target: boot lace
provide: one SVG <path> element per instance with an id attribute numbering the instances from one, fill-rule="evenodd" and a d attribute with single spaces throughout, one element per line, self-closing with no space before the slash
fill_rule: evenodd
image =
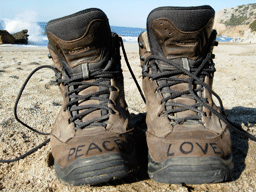
<path id="1" fill-rule="evenodd" d="M 65 107 L 65 110 L 69 110 L 73 116 L 69 119 L 69 123 L 75 123 L 75 129 L 81 128 L 82 129 L 86 127 L 93 126 L 101 126 L 106 127 L 107 125 L 105 121 L 108 120 L 110 114 L 114 114 L 116 112 L 111 108 L 106 105 L 112 102 L 109 98 L 110 91 L 115 90 L 114 86 L 111 86 L 109 82 L 111 78 L 114 78 L 114 75 L 120 75 L 122 71 L 99 71 L 90 74 L 90 79 L 97 79 L 93 82 L 87 82 L 82 80 L 84 79 L 80 77 L 76 78 L 72 78 L 62 79 L 58 80 L 58 83 L 63 83 L 63 85 L 68 86 L 68 91 L 66 95 L 70 100 Z M 88 121 L 84 122 L 81 121 L 82 118 L 97 110 L 106 110 L 107 112 L 106 114 Z M 80 92 L 92 86 L 104 87 L 104 89 L 97 92 L 86 95 L 79 95 Z M 79 106 L 79 104 L 88 100 L 97 100 L 105 104 L 99 104 L 83 105 Z M 106 94 L 109 96 L 107 97 L 100 97 Z M 71 87 L 75 87 L 74 89 Z"/>
<path id="2" fill-rule="evenodd" d="M 145 60 L 143 65 L 144 69 L 142 73 L 143 75 L 148 77 L 153 80 L 160 81 L 166 81 L 166 83 L 159 85 L 156 91 L 158 92 L 162 90 L 162 94 L 168 94 L 169 96 L 164 97 L 161 102 L 165 104 L 166 110 L 161 113 L 161 116 L 166 115 L 171 120 L 173 120 L 172 124 L 174 125 L 179 124 L 183 122 L 191 120 L 195 120 L 200 121 L 202 116 L 206 116 L 201 107 L 205 107 L 212 111 L 212 107 L 209 107 L 207 99 L 200 96 L 204 89 L 204 87 L 217 98 L 220 104 L 223 108 L 222 102 L 218 95 L 206 84 L 201 80 L 205 76 L 210 76 L 210 73 L 214 73 L 215 69 L 212 60 L 212 55 L 208 54 L 204 61 L 202 63 L 199 68 L 192 68 L 191 72 L 185 69 L 177 64 L 166 59 L 158 56 L 152 55 Z M 149 74 L 147 69 L 145 69 L 146 63 L 153 60 L 157 60 L 162 61 L 177 68 L 173 70 L 164 70 L 163 72 L 159 72 L 155 74 Z M 181 84 L 182 83 L 187 83 L 189 89 L 185 91 L 181 92 L 173 91 L 175 90 L 168 89 L 168 91 L 162 89 L 175 85 Z M 174 102 L 171 100 L 179 97 L 183 97 L 193 99 L 197 102 L 193 105 L 187 105 L 180 103 Z M 180 118 L 170 115 L 179 112 L 185 111 L 187 110 L 191 110 L 199 114 L 196 116 L 191 116 Z M 186 79 L 184 78 L 179 78 L 174 76 L 182 75 L 185 74 L 190 77 Z M 206 65 L 210 62 L 212 63 L 206 69 Z M 156 62 L 151 62 L 151 65 L 157 65 Z"/>

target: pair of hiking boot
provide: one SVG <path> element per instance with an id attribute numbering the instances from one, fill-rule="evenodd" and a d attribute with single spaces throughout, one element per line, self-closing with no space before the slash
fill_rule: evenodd
<path id="1" fill-rule="evenodd" d="M 195 184 L 224 182 L 231 180 L 233 168 L 230 133 L 230 129 L 256 142 L 256 137 L 239 128 L 226 119 L 223 106 L 220 98 L 212 89 L 213 78 L 215 70 L 213 60 L 213 47 L 217 45 L 216 38 L 217 32 L 212 30 L 215 11 L 209 6 L 197 7 L 160 7 L 151 11 L 147 19 L 147 31 L 140 34 L 138 39 L 142 73 L 142 84 L 145 97 L 139 87 L 138 88 L 146 104 L 147 113 L 146 118 L 146 140 L 148 148 L 148 176 L 157 182 L 173 184 Z M 63 104 L 50 134 L 51 138 L 19 157 L 9 160 L 0 160 L 0 163 L 10 163 L 23 158 L 32 153 L 50 141 L 54 160 L 56 174 L 59 180 L 71 185 L 98 184 L 125 177 L 138 169 L 134 131 L 130 123 L 130 117 L 125 99 L 121 65 L 120 46 L 122 47 L 126 62 L 127 60 L 122 40 L 117 34 L 111 32 L 107 17 L 101 9 L 90 8 L 71 15 L 50 21 L 47 25 L 46 32 L 49 40 L 48 47 L 55 66 L 41 66 L 37 68 L 29 75 L 21 89 L 15 103 L 14 110 L 15 118 L 26 127 L 39 134 L 48 135 L 31 127 L 18 118 L 17 109 L 20 98 L 30 78 L 39 70 L 43 68 L 52 69 L 56 74 L 58 84 L 63 97 Z M 219 102 L 219 108 L 214 104 L 213 97 Z"/>
<path id="2" fill-rule="evenodd" d="M 147 111 L 146 119 L 147 129 L 146 135 L 148 150 L 148 175 L 155 181 L 165 183 L 179 183 L 194 184 L 224 182 L 230 180 L 233 166 L 230 135 L 220 99 L 212 89 L 213 75 L 215 71 L 212 51 L 216 43 L 216 31 L 212 30 L 215 11 L 209 6 L 201 6 L 197 7 L 162 7 L 154 9 L 147 18 L 147 31 L 142 33 L 138 38 L 142 72 L 142 83 L 145 96 Z M 92 8 L 58 19 L 53 20 L 48 23 L 46 30 L 49 41 L 48 47 L 54 63 L 60 75 L 58 79 L 59 86 L 64 99 L 63 105 L 58 115 L 51 133 L 51 143 L 57 177 L 62 181 L 72 185 L 93 184 L 101 183 L 127 176 L 131 172 L 137 169 L 135 142 L 133 135 L 133 129 L 129 122 L 129 114 L 124 94 L 123 78 L 120 61 L 120 37 L 116 34 L 111 32 L 107 17 L 102 10 Z M 220 101 L 221 109 L 217 108 L 212 99 L 212 94 Z"/>

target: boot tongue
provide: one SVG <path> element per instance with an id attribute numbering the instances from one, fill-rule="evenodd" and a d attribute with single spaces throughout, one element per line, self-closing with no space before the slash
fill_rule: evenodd
<path id="1" fill-rule="evenodd" d="M 151 54 L 159 56 L 164 57 L 182 65 L 189 63 L 191 68 L 195 65 L 200 58 L 208 43 L 208 41 L 212 28 L 213 24 L 213 20 L 215 12 L 210 6 L 201 6 L 199 7 L 161 7 L 154 10 L 149 14 L 147 21 L 147 26 L 148 36 L 150 44 Z M 159 62 L 160 67 L 167 68 L 166 64 Z M 186 58 L 185 60 L 180 59 L 182 58 Z"/>

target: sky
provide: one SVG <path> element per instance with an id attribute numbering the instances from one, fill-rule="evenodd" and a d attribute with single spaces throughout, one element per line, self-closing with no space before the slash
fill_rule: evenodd
<path id="1" fill-rule="evenodd" d="M 245 4 L 256 3 L 256 1 L 248 0 L 178 0 L 42 0 L 0 0 L 0 20 L 9 19 L 14 19 L 20 16 L 27 17 L 25 18 L 33 17 L 32 20 L 40 22 L 47 22 L 50 20 L 72 14 L 81 10 L 94 7 L 94 8 L 98 8 L 104 11 L 108 17 L 111 26 L 116 26 L 135 27 L 144 28 L 146 25 L 146 21 L 147 17 L 151 10 L 158 7 L 163 6 L 190 6 L 209 5 L 214 8 L 216 13 L 221 9 L 234 7 Z"/>

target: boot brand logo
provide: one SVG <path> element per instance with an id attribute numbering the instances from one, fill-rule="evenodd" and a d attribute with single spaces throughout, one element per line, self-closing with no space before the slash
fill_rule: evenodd
<path id="1" fill-rule="evenodd" d="M 91 47 L 89 46 L 88 46 L 81 48 L 77 48 L 69 51 L 69 54 L 73 54 L 85 52 L 91 49 Z"/>
<path id="2" fill-rule="evenodd" d="M 180 144 L 179 149 L 181 153 L 187 155 L 193 152 L 193 151 L 196 147 L 200 149 L 205 156 L 209 150 L 211 150 L 216 154 L 221 154 L 221 152 L 219 148 L 218 148 L 216 143 L 206 143 L 203 145 L 196 142 L 197 143 L 187 142 L 182 142 L 184 143 Z M 172 151 L 172 144 L 170 144 L 167 151 L 167 156 L 174 156 L 175 154 L 176 153 Z"/>
<path id="3" fill-rule="evenodd" d="M 75 159 L 81 156 L 90 154 L 91 153 L 96 150 L 97 151 L 101 153 L 104 151 L 102 150 L 108 151 L 112 151 L 116 149 L 116 146 L 120 151 L 122 148 L 122 142 L 120 139 L 116 139 L 118 140 L 110 141 L 106 140 L 104 141 L 99 145 L 98 146 L 95 142 L 94 144 L 93 142 L 86 146 L 87 145 L 80 145 L 74 148 L 70 148 L 68 155 L 68 162 L 72 156 L 73 157 L 75 158 Z"/>

